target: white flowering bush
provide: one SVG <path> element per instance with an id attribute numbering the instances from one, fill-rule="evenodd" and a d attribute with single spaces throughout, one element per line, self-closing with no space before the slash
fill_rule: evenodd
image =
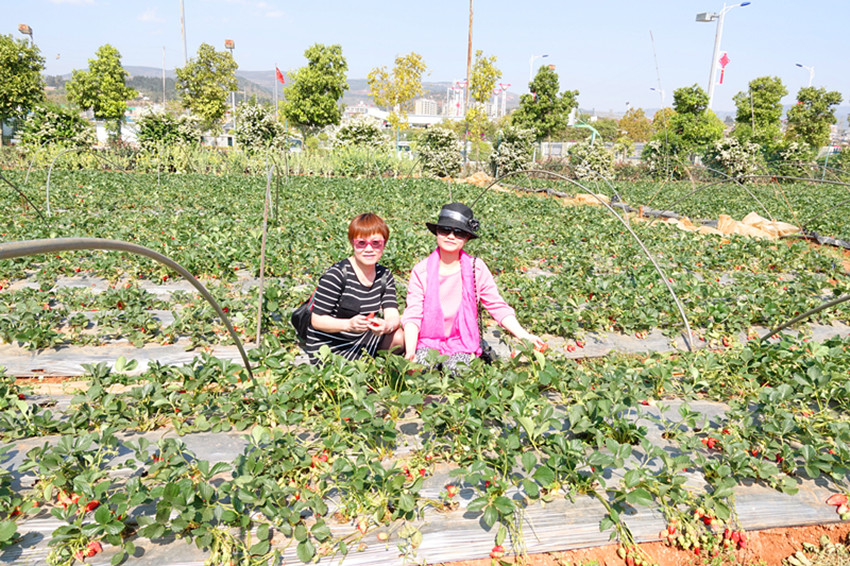
<path id="1" fill-rule="evenodd" d="M 810 177 L 814 161 L 815 153 L 809 145 L 804 142 L 791 141 L 787 141 L 779 145 L 778 149 L 770 158 L 768 164 L 770 172 L 776 175 L 794 177 Z"/>
<path id="2" fill-rule="evenodd" d="M 137 140 L 142 149 L 152 151 L 177 144 L 185 144 L 192 145 L 199 144 L 202 136 L 202 132 L 199 120 L 195 117 L 187 115 L 176 117 L 167 113 L 157 113 L 151 112 L 141 116 L 137 123 Z"/>
<path id="3" fill-rule="evenodd" d="M 531 129 L 527 129 L 516 126 L 509 125 L 498 132 L 497 139 L 490 157 L 490 165 L 494 176 L 501 176 L 510 173 L 527 169 L 531 166 L 533 154 L 534 133 Z"/>
<path id="4" fill-rule="evenodd" d="M 707 167 L 720 171 L 733 178 L 740 181 L 745 179 L 749 175 L 756 173 L 759 169 L 761 159 L 760 146 L 752 142 L 742 142 L 735 138 L 726 138 L 716 141 L 710 145 L 705 155 L 705 163 Z"/>
<path id="5" fill-rule="evenodd" d="M 46 103 L 36 107 L 21 124 L 18 133 L 22 145 L 41 145 L 45 143 L 52 142 L 79 147 L 91 146 L 97 140 L 91 123 L 80 116 L 79 112 L 50 103 Z"/>
<path id="6" fill-rule="evenodd" d="M 234 130 L 237 144 L 247 151 L 264 148 L 283 148 L 285 140 L 285 132 L 283 126 L 274 115 L 273 111 L 270 106 L 248 102 L 240 104 L 237 108 L 236 123 Z"/>
<path id="7" fill-rule="evenodd" d="M 440 177 L 452 176 L 460 172 L 462 167 L 462 157 L 460 151 L 460 143 L 455 133 L 448 129 L 440 127 L 432 127 L 420 136 L 417 145 L 423 172 Z"/>
<path id="8" fill-rule="evenodd" d="M 334 147 L 358 147 L 378 149 L 386 145 L 387 140 L 380 128 L 374 121 L 361 119 L 354 119 L 343 124 L 336 130 L 333 141 Z"/>
<path id="9" fill-rule="evenodd" d="M 599 143 L 582 142 L 571 146 L 568 151 L 572 176 L 578 180 L 586 179 L 593 180 L 612 180 L 614 176 L 614 166 L 615 158 L 614 153 Z"/>

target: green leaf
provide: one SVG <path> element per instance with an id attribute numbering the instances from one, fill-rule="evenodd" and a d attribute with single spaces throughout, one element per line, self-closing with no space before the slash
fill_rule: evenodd
<path id="1" fill-rule="evenodd" d="M 524 452 L 521 457 L 521 461 L 524 468 L 526 472 L 530 472 L 537 463 L 537 459 L 535 455 L 531 452 Z"/>
<path id="2" fill-rule="evenodd" d="M 17 527 L 16 523 L 13 521 L 2 521 L 0 524 L 0 542 L 8 541 L 12 539 L 16 533 Z"/>
<path id="3" fill-rule="evenodd" d="M 645 488 L 638 488 L 631 491 L 626 494 L 626 501 L 633 505 L 638 505 L 647 506 L 652 505 L 653 499 L 650 493 Z"/>
<path id="4" fill-rule="evenodd" d="M 298 544 L 296 549 L 297 557 L 304 563 L 308 563 L 312 560 L 315 555 L 315 548 L 310 540 L 304 540 Z"/>
<path id="5" fill-rule="evenodd" d="M 495 523 L 499 521 L 500 515 L 496 508 L 492 505 L 488 505 L 484 510 L 482 518 L 484 522 L 488 527 L 492 527 Z"/>
<path id="6" fill-rule="evenodd" d="M 555 478 L 554 472 L 547 466 L 543 465 L 543 466 L 538 467 L 532 477 L 542 486 L 547 486 L 553 483 Z"/>
<path id="7" fill-rule="evenodd" d="M 502 545 L 505 539 L 507 534 L 507 530 L 504 525 L 501 524 L 496 536 L 495 543 L 497 545 Z"/>
<path id="8" fill-rule="evenodd" d="M 256 556 L 260 555 L 264 555 L 269 552 L 270 544 L 268 540 L 263 540 L 250 547 L 249 551 L 250 554 Z"/>

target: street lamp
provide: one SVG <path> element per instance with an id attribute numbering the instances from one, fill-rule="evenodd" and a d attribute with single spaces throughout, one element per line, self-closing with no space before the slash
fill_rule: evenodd
<path id="1" fill-rule="evenodd" d="M 664 108 L 664 103 L 665 97 L 664 90 L 659 88 L 657 89 L 651 86 L 649 90 L 658 92 L 660 94 L 661 104 L 661 108 Z"/>
<path id="2" fill-rule="evenodd" d="M 32 29 L 29 25 L 25 24 L 18 24 L 18 30 L 21 34 L 30 36 L 31 45 L 35 45 L 34 44 Z"/>
<path id="3" fill-rule="evenodd" d="M 814 67 L 806 66 L 798 63 L 794 66 L 799 67 L 805 69 L 809 71 L 809 76 L 808 87 L 811 87 L 812 85 L 814 74 Z"/>
<path id="4" fill-rule="evenodd" d="M 724 3 L 723 9 L 719 13 L 711 12 L 698 13 L 696 17 L 696 22 L 708 22 L 717 21 L 717 26 L 712 59 L 711 64 L 710 77 L 708 89 L 708 96 L 709 98 L 707 108 L 711 109 L 713 101 L 715 86 L 715 77 L 719 54 L 725 14 L 730 10 L 736 7 L 743 7 L 748 6 L 751 2 L 741 2 L 741 3 L 728 6 Z"/>
<path id="5" fill-rule="evenodd" d="M 530 59 L 529 70 L 529 84 L 532 82 L 533 78 L 533 64 L 536 59 L 542 58 L 546 58 L 550 55 L 546 54 L 541 54 L 543 55 L 532 55 Z"/>

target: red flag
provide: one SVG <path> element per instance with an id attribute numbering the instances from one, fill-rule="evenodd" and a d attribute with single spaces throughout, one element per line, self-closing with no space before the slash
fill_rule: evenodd
<path id="1" fill-rule="evenodd" d="M 276 77 L 277 79 L 281 84 L 285 84 L 285 81 L 284 76 L 280 70 L 276 66 Z"/>

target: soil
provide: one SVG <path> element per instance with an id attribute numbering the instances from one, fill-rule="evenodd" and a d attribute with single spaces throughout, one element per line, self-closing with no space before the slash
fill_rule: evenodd
<path id="1" fill-rule="evenodd" d="M 802 543 L 807 542 L 817 545 L 821 535 L 826 534 L 833 543 L 847 544 L 850 531 L 850 523 L 835 524 L 771 529 L 748 532 L 748 548 L 735 553 L 735 559 L 728 558 L 718 564 L 729 566 L 781 566 L 783 559 L 802 549 Z M 617 545 L 606 546 L 559 552 L 530 555 L 522 559 L 506 558 L 506 563 L 531 566 L 624 566 L 625 562 L 616 553 Z M 707 560 L 701 560 L 689 552 L 672 548 L 660 542 L 639 544 L 642 551 L 649 556 L 659 566 L 697 566 L 711 563 Z M 445 563 L 441 566 L 492 566 L 493 562 L 490 558 L 477 560 Z"/>

